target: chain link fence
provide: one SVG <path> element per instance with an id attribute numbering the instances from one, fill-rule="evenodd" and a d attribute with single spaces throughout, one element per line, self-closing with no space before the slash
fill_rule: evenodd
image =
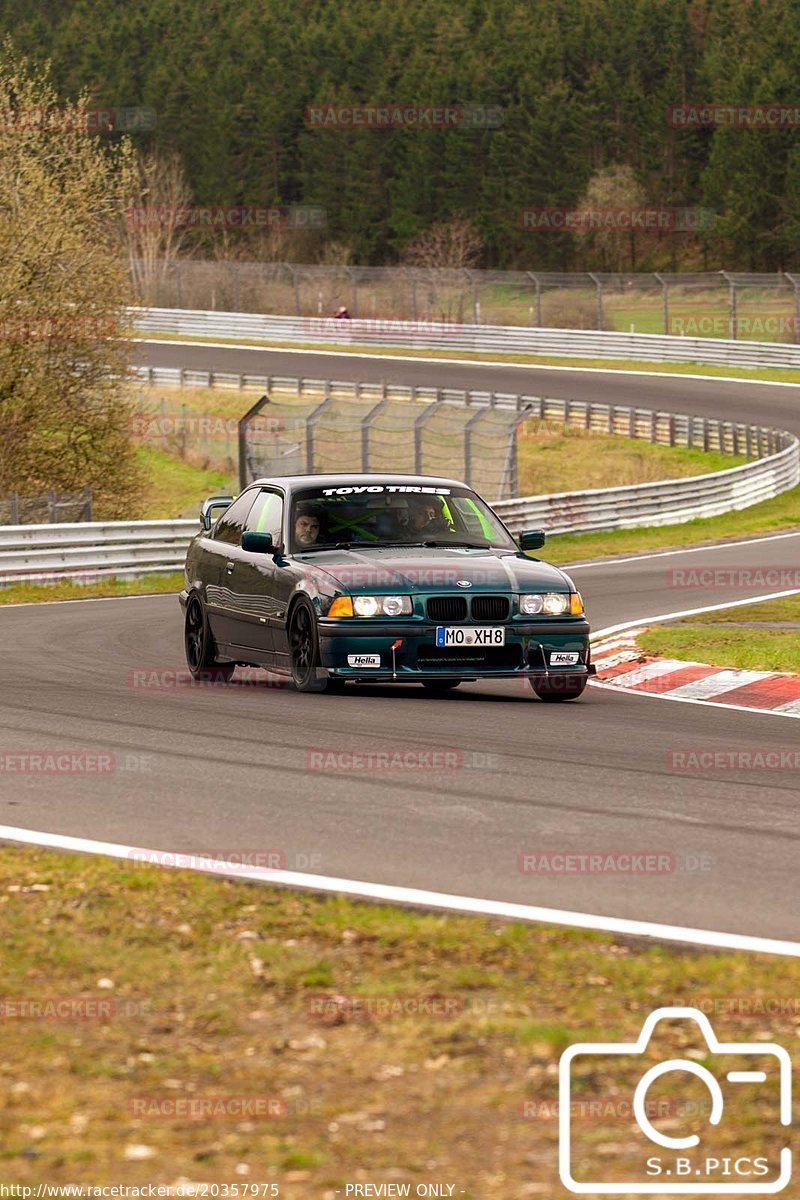
<path id="1" fill-rule="evenodd" d="M 519 425 L 534 415 L 531 405 L 500 407 L 487 395 L 474 407 L 464 404 L 464 394 L 425 389 L 307 380 L 285 381 L 277 384 L 251 408 L 240 423 L 240 481 L 242 488 L 253 478 L 278 475 L 348 471 L 408 473 L 458 477 L 486 496 L 497 497 L 518 495 L 518 458 L 516 432 Z"/>
<path id="2" fill-rule="evenodd" d="M 88 522 L 92 520 L 92 490 L 88 487 L 76 492 L 59 493 L 52 490 L 36 497 L 22 497 L 15 492 L 4 498 L 0 498 L 0 525 L 43 524 L 58 524 L 80 522 Z"/>
<path id="3" fill-rule="evenodd" d="M 437 475 L 462 479 L 491 501 L 510 500 L 520 495 L 519 434 L 525 429 L 547 428 L 616 435 L 671 446 L 685 446 L 758 460 L 784 449 L 783 434 L 753 426 L 613 405 L 526 395 L 277 377 L 269 378 L 265 394 L 243 416 L 239 425 L 240 486 L 244 488 L 252 479 L 293 474 L 367 471 Z"/>
<path id="4" fill-rule="evenodd" d="M 602 330 L 785 342 L 800 342 L 800 275 L 785 273 L 732 273 L 724 271 L 689 273 L 570 273 L 309 265 L 189 259 L 156 264 L 133 263 L 134 276 L 148 281 L 140 299 L 145 306 L 330 318 L 344 307 L 350 316 L 378 322 L 396 320 L 466 324 Z"/>

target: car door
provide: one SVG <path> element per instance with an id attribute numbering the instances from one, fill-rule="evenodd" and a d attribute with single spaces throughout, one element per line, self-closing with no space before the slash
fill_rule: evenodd
<path id="1" fill-rule="evenodd" d="M 279 555 L 246 552 L 239 546 L 231 556 L 234 568 L 230 576 L 232 592 L 236 600 L 232 603 L 233 635 L 237 640 L 236 644 L 250 649 L 253 660 L 269 665 L 273 662 L 275 626 L 282 623 L 285 606 L 278 601 L 276 583 Z M 280 546 L 283 515 L 283 494 L 279 488 L 264 488 L 259 490 L 245 522 L 245 532 L 270 533 L 276 547 Z"/>
<path id="2" fill-rule="evenodd" d="M 209 558 L 209 571 L 205 590 L 208 617 L 213 637 L 218 647 L 238 644 L 235 639 L 237 635 L 236 608 L 233 576 L 238 562 L 242 554 L 240 542 L 247 516 L 257 496 L 258 488 L 249 488 L 228 507 L 219 519 L 205 545 Z"/>

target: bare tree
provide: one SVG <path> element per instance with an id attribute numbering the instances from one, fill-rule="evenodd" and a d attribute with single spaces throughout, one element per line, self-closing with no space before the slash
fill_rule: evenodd
<path id="1" fill-rule="evenodd" d="M 483 249 L 483 242 L 479 233 L 470 219 L 463 215 L 457 215 L 448 220 L 435 223 L 413 240 L 407 248 L 404 258 L 405 264 L 409 266 L 433 268 L 466 269 L 474 267 L 479 260 Z"/>
<path id="2" fill-rule="evenodd" d="M 317 262 L 321 265 L 340 266 L 345 267 L 351 265 L 353 253 L 351 245 L 335 240 L 326 243 L 317 255 Z"/>
<path id="3" fill-rule="evenodd" d="M 192 197 L 179 157 L 175 155 L 162 156 L 152 153 L 138 156 L 130 193 L 121 225 L 121 236 L 133 284 L 140 304 L 154 305 L 164 293 L 169 272 L 169 264 L 186 251 L 192 227 L 189 208 Z"/>

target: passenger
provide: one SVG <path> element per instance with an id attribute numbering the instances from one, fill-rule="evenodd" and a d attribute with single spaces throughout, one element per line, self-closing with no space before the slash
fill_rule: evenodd
<path id="1" fill-rule="evenodd" d="M 430 535 L 452 532 L 451 526 L 442 513 L 441 500 L 429 496 L 410 494 L 409 499 L 410 518 L 408 530 L 411 537 L 415 538 L 422 534 Z"/>

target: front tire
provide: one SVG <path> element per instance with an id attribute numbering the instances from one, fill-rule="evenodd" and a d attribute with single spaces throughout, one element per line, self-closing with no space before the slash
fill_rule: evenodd
<path id="1" fill-rule="evenodd" d="M 578 676 L 551 676 L 547 679 L 530 678 L 529 682 L 532 689 L 540 700 L 550 703 L 556 703 L 575 700 L 581 696 L 587 685 L 588 677 L 584 675 Z"/>
<path id="2" fill-rule="evenodd" d="M 297 603 L 290 617 L 288 633 L 292 679 L 298 691 L 306 693 L 318 693 L 342 689 L 341 681 L 322 676 L 320 664 L 319 641 L 316 619 L 313 609 L 308 602 L 302 600 Z"/>
<path id="3" fill-rule="evenodd" d="M 235 662 L 221 661 L 216 658 L 216 650 L 202 603 L 197 595 L 192 595 L 188 600 L 185 619 L 184 638 L 185 654 L 190 673 L 194 679 L 210 682 L 228 682 L 234 673 L 236 666 Z"/>

